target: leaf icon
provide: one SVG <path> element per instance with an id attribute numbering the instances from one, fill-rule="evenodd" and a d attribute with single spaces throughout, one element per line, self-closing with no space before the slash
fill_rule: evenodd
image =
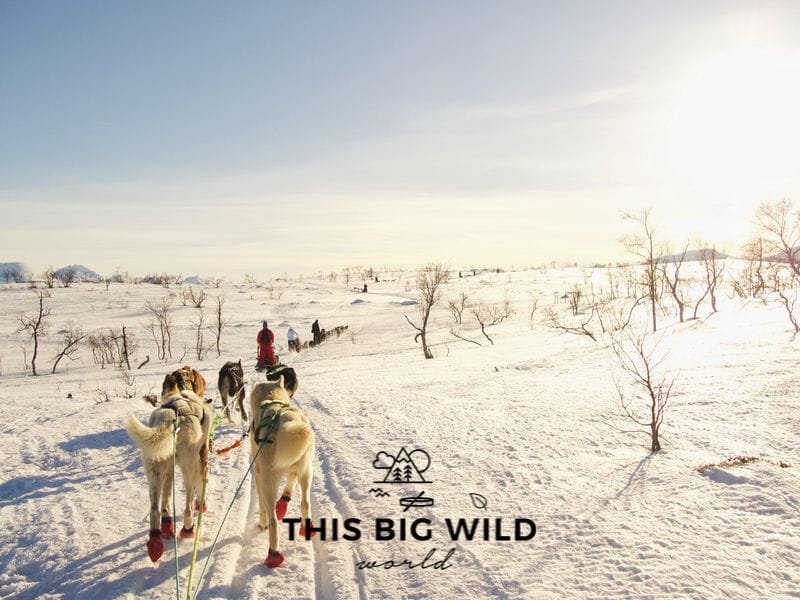
<path id="1" fill-rule="evenodd" d="M 475 508 L 481 509 L 485 510 L 487 506 L 488 502 L 486 498 L 482 495 L 477 493 L 469 493 L 470 498 Z"/>

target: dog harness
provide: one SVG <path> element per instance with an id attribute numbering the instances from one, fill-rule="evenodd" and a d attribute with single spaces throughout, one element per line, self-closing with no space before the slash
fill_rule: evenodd
<path id="1" fill-rule="evenodd" d="M 164 403 L 159 407 L 171 410 L 175 412 L 177 416 L 193 416 L 200 421 L 201 426 L 204 425 L 205 417 L 205 412 L 202 408 L 193 406 L 197 402 L 191 402 L 182 396 L 174 396 Z"/>
<path id="2" fill-rule="evenodd" d="M 260 406 L 260 419 L 258 425 L 254 425 L 254 440 L 260 445 L 274 442 L 268 438 L 278 426 L 281 415 L 287 411 L 291 406 L 285 402 L 277 401 L 273 401 Z M 267 415 L 267 411 L 274 406 L 279 406 L 279 409 Z"/>

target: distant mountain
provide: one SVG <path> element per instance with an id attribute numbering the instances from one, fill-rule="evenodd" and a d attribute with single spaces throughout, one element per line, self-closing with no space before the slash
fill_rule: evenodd
<path id="1" fill-rule="evenodd" d="M 182 280 L 182 284 L 189 285 L 202 285 L 205 283 L 204 279 L 197 275 L 187 277 Z"/>
<path id="2" fill-rule="evenodd" d="M 0 283 L 11 283 L 15 282 L 20 283 L 28 282 L 27 273 L 29 272 L 27 268 L 23 263 L 17 262 L 11 262 L 9 263 L 0 263 Z"/>
<path id="3" fill-rule="evenodd" d="M 771 262 L 788 262 L 788 254 L 785 250 L 775 255 L 765 258 L 766 261 Z M 791 253 L 796 261 L 800 262 L 800 245 L 791 249 Z"/>
<path id="4" fill-rule="evenodd" d="M 732 258 L 731 256 L 713 249 L 707 248 L 702 249 L 692 250 L 687 251 L 683 261 L 684 262 L 702 261 L 706 256 L 718 259 Z M 665 263 L 675 263 L 681 259 L 682 253 L 661 256 L 658 262 Z"/>
<path id="5" fill-rule="evenodd" d="M 72 271 L 72 282 L 97 282 L 101 280 L 100 275 L 88 268 L 82 265 L 68 265 L 55 270 L 55 276 L 57 279 L 62 280 Z"/>

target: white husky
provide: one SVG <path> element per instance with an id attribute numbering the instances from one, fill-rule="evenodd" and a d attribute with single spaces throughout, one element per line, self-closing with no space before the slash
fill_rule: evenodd
<path id="1" fill-rule="evenodd" d="M 183 514 L 183 527 L 179 536 L 185 538 L 194 536 L 194 500 L 203 478 L 207 476 L 209 450 L 208 441 L 210 428 L 213 416 L 211 405 L 189 390 L 179 391 L 176 387 L 173 392 L 162 395 L 162 405 L 153 411 L 146 426 L 133 415 L 128 418 L 127 430 L 131 438 L 141 450 L 150 493 L 150 538 L 147 544 L 148 554 L 152 561 L 156 562 L 164 551 L 162 537 L 171 539 L 174 535 L 170 506 L 173 481 L 173 420 L 177 417 L 178 430 L 175 445 L 175 460 L 182 471 L 186 492 L 186 502 Z"/>
<path id="2" fill-rule="evenodd" d="M 260 528 L 269 528 L 269 549 L 264 564 L 269 567 L 276 567 L 283 563 L 285 557 L 280 551 L 278 521 L 284 518 L 296 481 L 300 483 L 302 524 L 299 535 L 305 535 L 306 520 L 310 518 L 310 489 L 313 472 L 314 436 L 308 417 L 297 407 L 293 405 L 284 385 L 283 376 L 278 381 L 257 384 L 250 393 L 251 415 L 250 435 L 252 456 L 255 457 L 255 477 L 260 509 Z M 284 474 L 287 479 L 282 495 L 276 503 L 278 487 Z"/>

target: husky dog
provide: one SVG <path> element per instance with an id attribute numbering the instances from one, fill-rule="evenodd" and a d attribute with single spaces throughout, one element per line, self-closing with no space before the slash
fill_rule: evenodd
<path id="1" fill-rule="evenodd" d="M 293 397 L 298 388 L 298 382 L 295 370 L 294 369 L 283 364 L 272 365 L 266 368 L 266 377 L 267 381 L 277 382 L 283 376 L 284 387 L 290 398 Z"/>
<path id="2" fill-rule="evenodd" d="M 142 424 L 134 415 L 130 415 L 126 428 L 131 438 L 141 450 L 150 494 L 150 528 L 147 548 L 150 559 L 155 563 L 163 553 L 163 538 L 174 537 L 174 527 L 170 513 L 170 505 L 173 481 L 173 421 L 177 419 L 178 432 L 175 442 L 175 460 L 182 471 L 186 492 L 186 500 L 183 516 L 183 527 L 180 533 L 181 538 L 190 538 L 194 536 L 194 499 L 200 488 L 201 481 L 208 475 L 209 433 L 213 415 L 211 405 L 194 392 L 187 390 L 180 390 L 177 378 L 170 373 L 165 380 L 165 389 L 168 384 L 172 391 L 162 396 L 162 404 L 152 412 L 147 425 Z"/>
<path id="3" fill-rule="evenodd" d="M 306 525 L 310 523 L 310 490 L 313 471 L 312 461 L 314 453 L 315 439 L 308 417 L 297 407 L 292 404 L 284 385 L 283 376 L 277 382 L 258 383 L 250 393 L 251 415 L 250 437 L 252 455 L 255 461 L 255 479 L 259 502 L 259 525 L 261 529 L 269 528 L 269 543 L 268 554 L 264 562 L 267 567 L 277 567 L 285 561 L 280 549 L 278 521 L 283 520 L 296 482 L 300 483 L 301 495 L 300 509 L 303 522 L 299 532 L 302 537 L 306 534 Z M 286 483 L 281 496 L 277 499 L 278 486 L 285 475 Z"/>
<path id="4" fill-rule="evenodd" d="M 237 362 L 229 361 L 225 363 L 219 372 L 218 383 L 218 387 L 223 406 L 223 412 L 231 423 L 233 421 L 231 413 L 235 410 L 240 410 L 242 421 L 247 422 L 248 416 L 244 405 L 245 389 L 245 383 L 241 359 Z M 230 400 L 232 405 L 227 405 Z"/>
<path id="5" fill-rule="evenodd" d="M 166 376 L 162 386 L 162 400 L 171 394 L 176 382 L 179 390 L 187 389 L 193 392 L 200 397 L 204 397 L 206 386 L 206 381 L 199 372 L 188 365 L 184 365 L 177 370 Z M 171 376 L 173 378 L 168 381 Z"/>

